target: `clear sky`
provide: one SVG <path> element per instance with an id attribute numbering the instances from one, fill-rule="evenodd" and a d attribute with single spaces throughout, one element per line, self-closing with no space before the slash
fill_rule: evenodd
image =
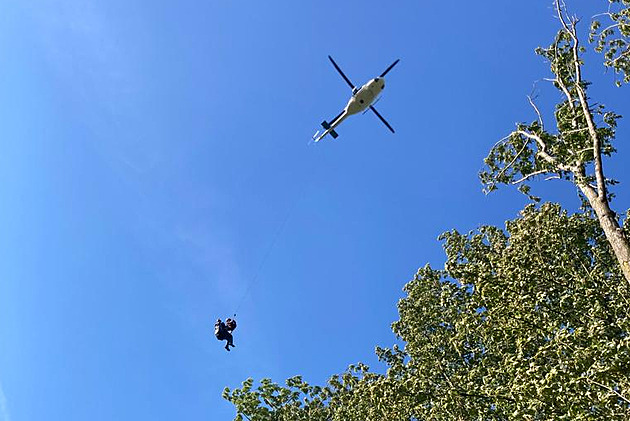
<path id="1" fill-rule="evenodd" d="M 452 228 L 464 231 L 514 218 L 527 200 L 513 189 L 504 188 L 487 198 L 476 176 L 490 147 L 513 128 L 514 122 L 535 119 L 525 97 L 534 90 L 546 115 L 559 95 L 539 80 L 550 75 L 544 62 L 532 53 L 536 46 L 549 44 L 557 28 L 550 1 L 413 1 L 383 2 L 202 0 L 22 0 L 0 2 L 0 349 L 0 421 L 167 420 L 231 420 L 235 410 L 219 396 L 224 386 L 235 387 L 248 377 L 282 379 L 298 374 L 317 384 L 359 360 L 375 367 L 374 346 L 391 346 L 396 340 L 390 329 L 403 286 L 425 262 L 441 268 L 444 256 L 437 235 Z M 388 74 L 385 92 L 377 107 L 397 131 L 394 136 L 371 114 L 350 117 L 338 130 L 340 138 L 308 145 L 321 120 L 333 118 L 345 104 L 351 92 L 326 58 L 331 54 L 355 84 L 362 85 L 400 57 L 400 63 Z M 629 88 L 613 88 L 612 75 L 597 64 L 586 69 L 593 98 L 630 118 Z M 628 120 L 621 120 L 616 161 L 605 161 L 607 174 L 622 180 L 614 206 L 620 212 L 630 207 Z M 228 354 L 213 336 L 212 322 L 238 312 L 235 349 Z M 579 204 L 573 187 L 565 183 L 536 185 L 533 191 L 573 209 Z M 569 5 L 586 19 L 593 14 L 592 2 L 569 1 Z"/>

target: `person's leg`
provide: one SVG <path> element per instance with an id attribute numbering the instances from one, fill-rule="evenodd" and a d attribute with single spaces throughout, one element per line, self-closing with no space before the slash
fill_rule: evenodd
<path id="1" fill-rule="evenodd" d="M 232 334 L 228 332 L 227 335 L 228 345 L 234 347 L 236 346 L 233 343 L 233 336 Z"/>

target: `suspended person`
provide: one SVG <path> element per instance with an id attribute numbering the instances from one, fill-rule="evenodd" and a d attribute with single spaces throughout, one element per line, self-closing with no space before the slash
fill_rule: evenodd
<path id="1" fill-rule="evenodd" d="M 237 325 L 235 320 L 231 319 L 232 318 L 227 318 L 225 324 L 227 328 L 227 329 L 230 333 L 235 330 Z"/>
<path id="2" fill-rule="evenodd" d="M 222 319 L 217 319 L 217 322 L 215 324 L 215 335 L 217 339 L 221 341 L 226 340 L 227 342 L 225 348 L 228 351 L 230 351 L 230 346 L 235 347 L 233 343 L 233 337 L 232 333 L 236 326 L 236 321 L 230 318 L 228 318 L 225 323 L 220 320 Z"/>

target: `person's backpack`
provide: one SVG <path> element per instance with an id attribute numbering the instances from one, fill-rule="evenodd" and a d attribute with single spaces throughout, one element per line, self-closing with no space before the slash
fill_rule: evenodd
<path id="1" fill-rule="evenodd" d="M 225 339 L 225 325 L 222 323 L 216 323 L 215 326 L 215 335 L 217 339 L 221 340 Z"/>

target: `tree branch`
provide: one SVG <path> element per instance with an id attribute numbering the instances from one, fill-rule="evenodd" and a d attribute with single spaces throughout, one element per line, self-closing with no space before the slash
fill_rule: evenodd
<path id="1" fill-rule="evenodd" d="M 567 31 L 576 42 L 577 40 L 575 36 L 574 38 L 574 35 L 569 28 L 567 23 L 566 22 L 565 18 L 562 13 L 562 10 L 564 7 L 560 5 L 560 0 L 556 0 L 555 2 L 557 15 L 559 18 L 563 27 Z"/>
<path id="2" fill-rule="evenodd" d="M 532 99 L 528 94 L 527 98 L 530 104 L 534 109 L 538 117 L 538 120 L 540 124 L 542 130 L 544 130 L 544 125 L 543 120 L 541 116 L 541 114 L 538 108 Z"/>
<path id="3" fill-rule="evenodd" d="M 528 144 L 526 141 L 521 149 L 509 164 L 503 167 L 503 168 L 496 177 L 497 179 L 501 177 L 506 170 L 511 167 L 518 158 L 523 151 L 524 151 Z"/>
<path id="4" fill-rule="evenodd" d="M 618 55 L 620 56 L 618 56 L 612 60 L 611 59 L 611 64 L 614 64 L 619 60 L 630 53 L 630 45 L 629 45 L 625 48 L 627 49 Z"/>
<path id="5" fill-rule="evenodd" d="M 630 404 L 630 400 L 626 398 L 618 392 L 611 388 L 607 386 L 589 378 L 586 378 L 586 380 L 611 392 L 618 396 L 619 398 L 623 400 L 627 403 Z"/>
<path id="6" fill-rule="evenodd" d="M 502 138 L 495 143 L 491 149 L 493 149 L 498 145 L 510 139 L 511 134 Z"/>
<path id="7" fill-rule="evenodd" d="M 539 146 L 539 152 L 538 150 L 537 155 L 541 156 L 544 160 L 553 165 L 557 166 L 560 170 L 565 171 L 571 171 L 572 169 L 558 162 L 556 158 L 550 155 L 546 151 L 546 145 L 539 135 L 532 134 L 523 130 L 518 130 L 513 132 L 531 139 L 537 142 Z"/>
<path id="8" fill-rule="evenodd" d="M 587 128 L 578 128 L 580 129 L 575 129 L 559 133 L 562 135 L 566 135 L 575 133 L 580 132 L 587 130 L 589 129 Z M 588 149 L 583 149 L 585 150 L 589 150 L 593 148 L 586 148 Z"/>
<path id="9" fill-rule="evenodd" d="M 518 180 L 512 182 L 511 184 L 514 185 L 519 184 L 534 176 L 547 173 L 550 171 L 546 170 L 540 170 L 531 173 L 525 176 Z"/>
<path id="10" fill-rule="evenodd" d="M 614 24 L 610 25 L 599 32 L 600 33 L 595 34 L 595 37 L 600 38 L 605 31 L 606 32 L 611 29 L 617 27 L 618 27 L 622 24 L 619 23 Z M 600 15 L 608 15 L 612 20 L 612 18 L 611 14 L 607 13 L 603 14 Z"/>
<path id="11" fill-rule="evenodd" d="M 593 143 L 593 150 L 595 165 L 595 173 L 598 189 L 598 198 L 603 202 L 607 202 L 607 195 L 601 155 L 601 146 L 599 138 L 597 134 L 586 96 L 582 85 L 581 72 L 581 65 L 579 55 L 579 42 L 576 30 L 577 20 L 572 20 L 570 27 L 563 16 L 559 0 L 556 0 L 556 6 L 557 14 L 564 28 L 573 40 L 572 44 L 573 62 L 575 74 L 575 87 L 579 98 L 582 111 L 586 119 L 588 128 L 589 134 Z"/>

